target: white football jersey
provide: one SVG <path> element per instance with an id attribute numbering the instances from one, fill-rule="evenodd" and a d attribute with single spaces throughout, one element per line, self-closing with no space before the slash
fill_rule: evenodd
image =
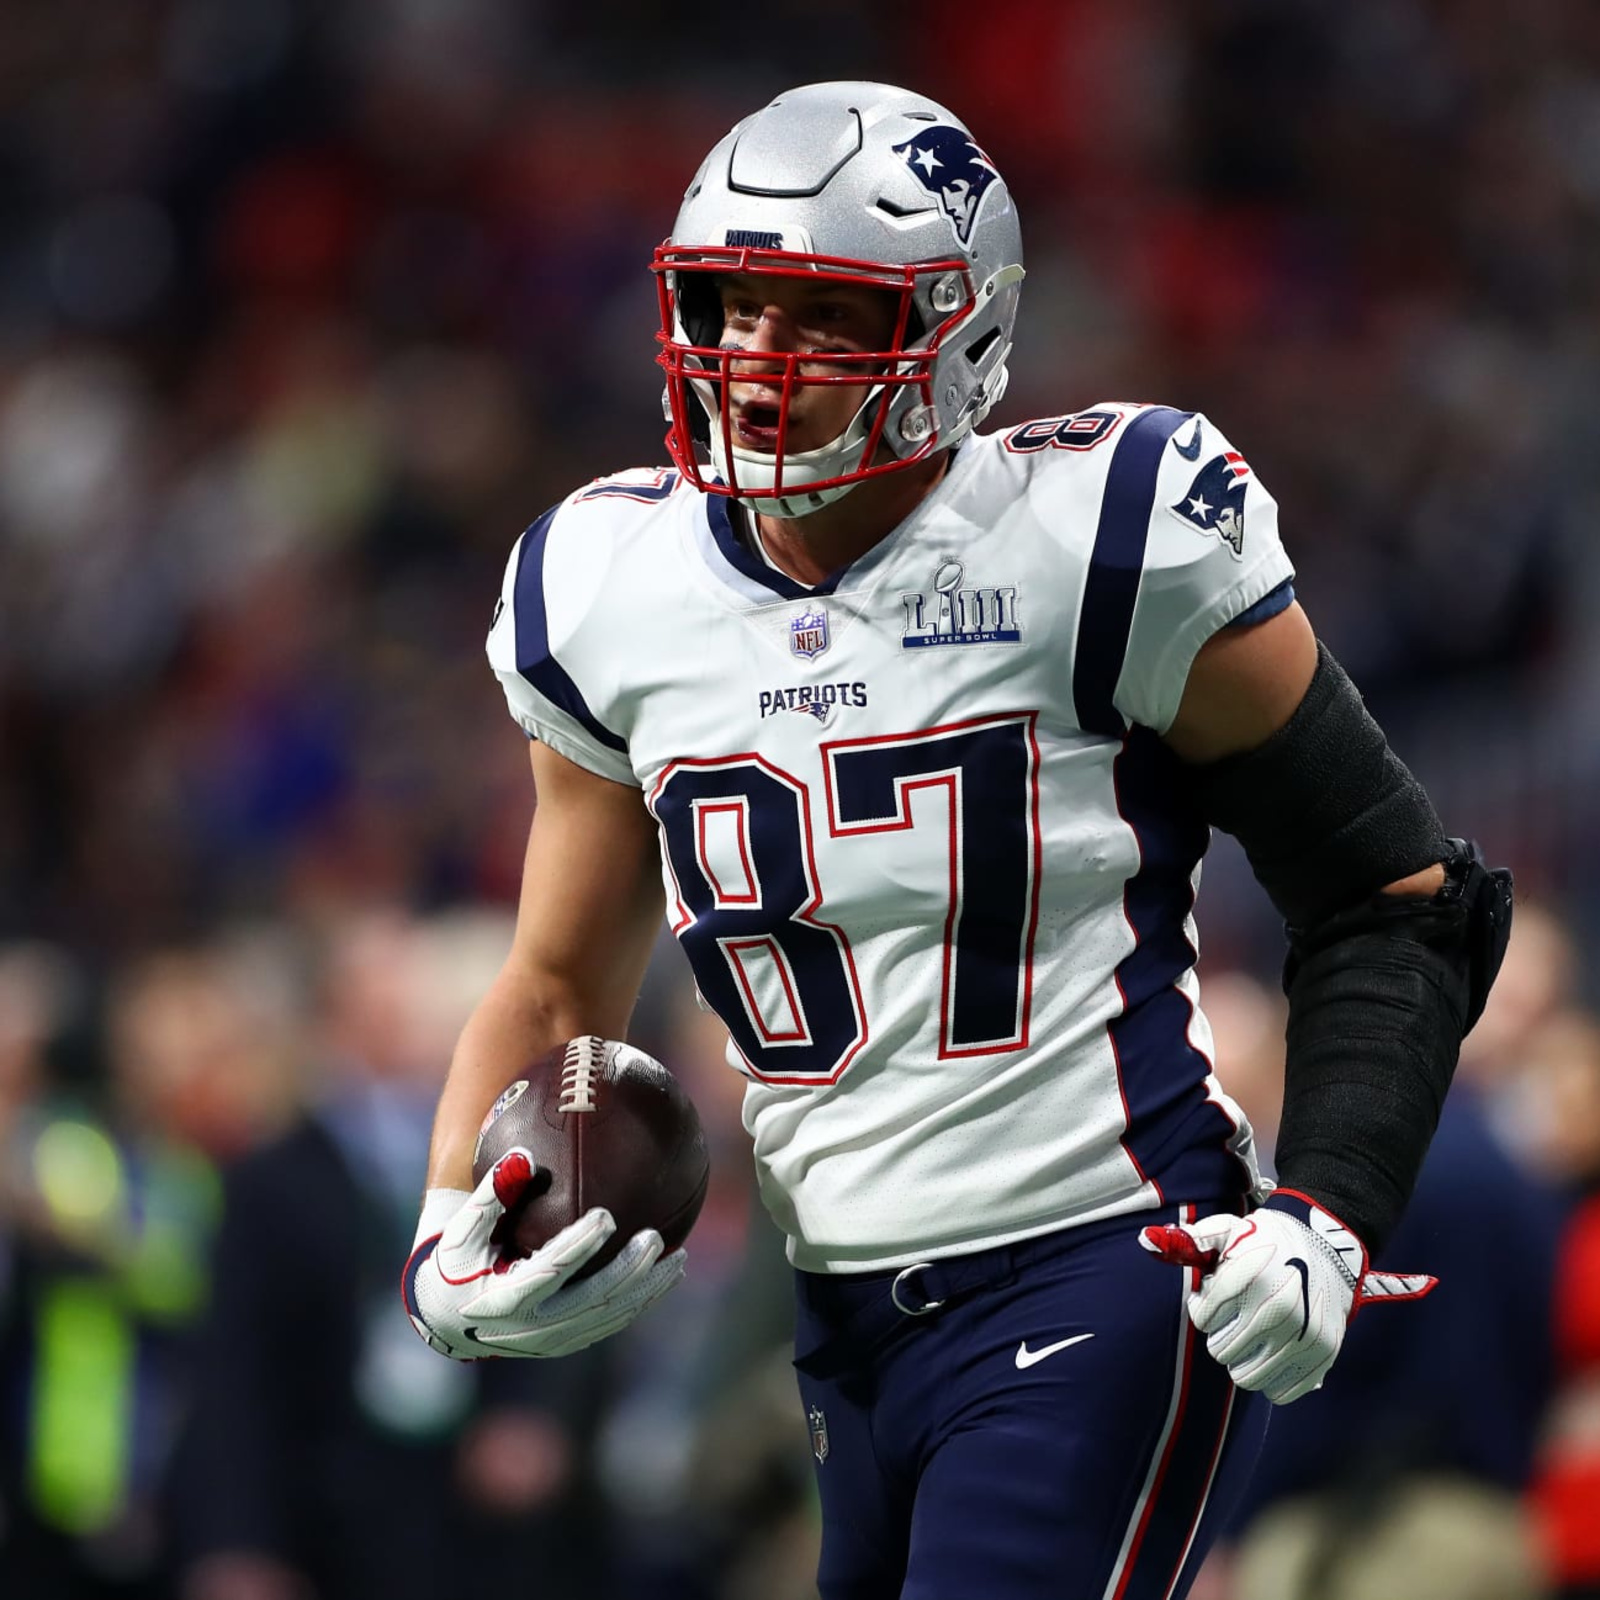
<path id="1" fill-rule="evenodd" d="M 669 915 L 702 994 L 731 1030 L 763 1197 L 803 1269 L 847 1272 L 910 1263 L 1180 1200 L 1227 1203 L 1259 1184 L 1246 1121 L 1212 1076 L 1210 1031 L 1198 1006 L 1193 901 L 1208 834 L 1159 735 L 1171 725 L 1199 646 L 1242 614 L 1269 615 L 1293 597 L 1274 501 L 1208 419 L 1162 407 L 1109 404 L 966 441 L 935 490 L 879 545 L 813 591 L 774 570 L 737 535 L 727 499 L 700 495 L 669 470 L 626 473 L 582 488 L 526 532 L 513 553 L 487 648 L 525 732 L 592 771 L 640 788 L 659 825 Z"/>

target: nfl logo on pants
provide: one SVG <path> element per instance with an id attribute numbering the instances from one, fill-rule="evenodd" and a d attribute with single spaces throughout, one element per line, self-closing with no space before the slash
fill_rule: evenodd
<path id="1" fill-rule="evenodd" d="M 826 1417 L 820 1408 L 813 1406 L 808 1412 L 811 1443 L 814 1456 L 819 1464 L 825 1462 L 829 1453 L 829 1441 Z"/>

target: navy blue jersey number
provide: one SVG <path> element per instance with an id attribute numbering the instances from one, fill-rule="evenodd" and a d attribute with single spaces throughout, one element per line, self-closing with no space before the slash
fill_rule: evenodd
<path id="1" fill-rule="evenodd" d="M 867 1038 L 868 1024 L 847 934 L 820 915 L 825 899 L 813 863 L 810 795 L 803 784 L 753 754 L 720 761 L 676 763 L 665 772 L 651 798 L 676 891 L 675 928 L 703 996 L 723 1019 L 753 1073 L 767 1082 L 834 1082 Z M 836 839 L 923 827 L 942 829 L 949 843 L 939 1047 L 941 1057 L 984 1055 L 1022 1049 L 1028 1044 L 1040 853 L 1035 715 L 1028 713 L 971 720 L 908 734 L 826 744 L 821 749 L 829 831 Z"/>
<path id="2" fill-rule="evenodd" d="M 653 470 L 639 469 L 614 477 L 595 480 L 575 496 L 578 502 L 601 498 L 621 498 L 648 504 L 662 501 L 676 491 L 681 481 L 679 474 L 674 469 L 661 468 Z"/>
<path id="3" fill-rule="evenodd" d="M 1112 434 L 1123 418 L 1120 411 L 1090 410 L 1065 416 L 1035 420 L 1014 429 L 1003 436 L 1004 448 L 1013 453 L 1035 453 L 1049 448 L 1085 451 L 1092 449 Z"/>
<path id="4" fill-rule="evenodd" d="M 911 734 L 832 743 L 823 747 L 830 830 L 835 836 L 885 833 L 920 826 L 945 829 L 948 841 L 949 897 L 944 933 L 940 1058 L 991 1054 L 1027 1048 L 1031 1005 L 1032 950 L 1037 921 L 1039 837 L 1035 714 L 975 719 Z"/>
<path id="5" fill-rule="evenodd" d="M 810 805 L 803 784 L 753 754 L 723 761 L 675 763 L 663 776 L 650 800 L 676 887 L 674 932 L 688 958 L 701 994 L 723 1021 L 752 1070 L 767 1081 L 813 1083 L 837 1078 L 867 1035 L 853 959 L 844 933 L 815 915 L 822 901 L 812 858 Z"/>

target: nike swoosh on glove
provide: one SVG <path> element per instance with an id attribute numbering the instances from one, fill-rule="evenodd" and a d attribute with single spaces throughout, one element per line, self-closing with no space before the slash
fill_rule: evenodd
<path id="1" fill-rule="evenodd" d="M 426 1194 L 416 1240 L 402 1276 L 402 1299 L 413 1326 L 431 1348 L 456 1360 L 472 1360 L 492 1356 L 555 1357 L 576 1352 L 624 1328 L 677 1284 L 684 1274 L 685 1254 L 681 1250 L 663 1258 L 663 1238 L 652 1229 L 639 1232 L 600 1270 L 577 1284 L 568 1282 L 615 1231 L 615 1221 L 605 1209 L 593 1208 L 525 1259 L 507 1258 L 493 1239 L 495 1227 L 533 1179 L 536 1170 L 529 1151 L 516 1147 L 505 1154 L 474 1191 L 435 1189 Z"/>
<path id="2" fill-rule="evenodd" d="M 1430 1292 L 1438 1280 L 1425 1274 L 1397 1274 L 1371 1271 L 1361 1241 L 1331 1213 L 1298 1191 L 1280 1190 L 1248 1218 L 1216 1213 L 1192 1223 L 1146 1227 L 1139 1235 L 1142 1246 L 1162 1258 L 1203 1274 L 1185 1302 L 1192 1323 L 1206 1338 L 1208 1350 L 1242 1389 L 1264 1392 L 1274 1404 L 1287 1404 L 1320 1387 L 1339 1352 L 1348 1323 L 1364 1304 L 1381 1300 L 1414 1300 Z"/>

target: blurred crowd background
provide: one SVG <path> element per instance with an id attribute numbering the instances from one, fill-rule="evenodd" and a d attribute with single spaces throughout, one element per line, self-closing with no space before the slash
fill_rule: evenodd
<path id="1" fill-rule="evenodd" d="M 1004 423 L 1131 397 L 1206 409 L 1279 498 L 1301 599 L 1455 827 L 1517 870 L 1522 903 L 1507 973 L 1471 1045 L 1393 1265 L 1444 1276 L 1430 1302 L 1356 1324 L 1335 1387 L 1279 1415 L 1254 1493 L 1196 1600 L 1495 1600 L 1600 1594 L 1600 874 L 1592 821 L 1600 811 L 1600 450 L 1600 11 L 1581 0 L 1220 0 L 1015 0 L 988 10 L 949 0 L 703 0 L 692 11 L 618 0 L 59 0 L 0 12 L 0 1591 L 10 1600 L 409 1600 L 500 1584 L 550 1600 L 806 1600 L 815 1540 L 807 1434 L 787 1365 L 788 1287 L 776 1232 L 754 1212 L 734 1076 L 672 950 L 653 969 L 634 1035 L 683 1075 L 711 1124 L 717 1175 L 683 1290 L 625 1336 L 573 1361 L 455 1369 L 426 1353 L 399 1315 L 394 1283 L 412 1232 L 430 1107 L 456 1028 L 503 954 L 532 797 L 523 747 L 481 653 L 506 553 L 525 524 L 585 478 L 663 459 L 649 261 L 703 152 L 737 118 L 792 82 L 858 75 L 922 87 L 964 115 L 1019 197 L 1030 270 Z M 1217 842 L 1200 911 L 1221 1071 L 1271 1138 L 1281 1066 L 1280 932 L 1229 843 Z"/>

